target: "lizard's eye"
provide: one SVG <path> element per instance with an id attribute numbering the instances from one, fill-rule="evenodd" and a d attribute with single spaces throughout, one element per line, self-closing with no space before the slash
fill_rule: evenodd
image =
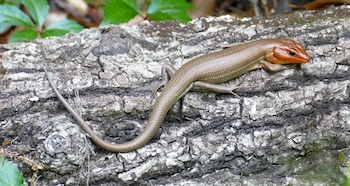
<path id="1" fill-rule="evenodd" d="M 291 56 L 295 56 L 296 53 L 293 51 L 289 51 L 289 55 Z"/>

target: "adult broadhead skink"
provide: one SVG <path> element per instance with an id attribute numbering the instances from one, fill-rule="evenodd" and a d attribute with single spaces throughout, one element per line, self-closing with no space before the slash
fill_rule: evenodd
<path id="1" fill-rule="evenodd" d="M 211 53 L 194 59 L 188 62 L 175 72 L 171 76 L 170 80 L 162 84 L 165 86 L 155 104 L 149 120 L 141 134 L 131 141 L 120 144 L 115 144 L 105 141 L 95 134 L 85 122 L 67 102 L 58 91 L 49 77 L 47 70 L 44 68 L 50 84 L 61 102 L 70 113 L 74 117 L 78 123 L 90 136 L 93 142 L 108 151 L 115 152 L 127 152 L 135 150 L 143 146 L 155 135 L 163 121 L 168 111 L 173 105 L 178 100 L 192 88 L 200 88 L 217 92 L 232 93 L 234 88 L 223 86 L 218 84 L 232 79 L 252 70 L 263 68 L 274 72 L 286 69 L 288 68 L 283 64 L 299 64 L 308 62 L 310 57 L 301 44 L 289 39 L 264 39 L 235 45 L 231 47 L 218 52 Z"/>

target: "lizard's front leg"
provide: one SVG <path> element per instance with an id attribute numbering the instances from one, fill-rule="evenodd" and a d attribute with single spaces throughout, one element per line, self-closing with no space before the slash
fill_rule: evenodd
<path id="1" fill-rule="evenodd" d="M 265 69 L 271 72 L 276 72 L 284 70 L 294 68 L 292 67 L 294 66 L 290 65 L 274 64 L 269 62 L 265 60 L 261 60 L 260 63 L 261 66 Z"/>

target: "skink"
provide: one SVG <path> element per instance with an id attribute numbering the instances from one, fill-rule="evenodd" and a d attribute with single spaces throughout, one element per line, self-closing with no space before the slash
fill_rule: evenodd
<path id="1" fill-rule="evenodd" d="M 156 89 L 164 85 L 164 88 L 156 102 L 153 110 L 150 116 L 149 120 L 141 134 L 131 141 L 120 144 L 115 144 L 105 141 L 94 133 L 92 130 L 79 115 L 67 102 L 58 91 L 52 82 L 45 67 L 44 70 L 51 86 L 59 99 L 65 107 L 78 123 L 90 136 L 93 142 L 108 151 L 115 152 L 129 152 L 137 149 L 145 145 L 155 135 L 163 121 L 169 109 L 185 94 L 193 88 L 197 88 L 205 90 L 209 90 L 217 92 L 234 94 L 233 91 L 235 87 L 226 86 L 218 84 L 237 77 L 249 71 L 261 68 L 274 72 L 289 68 L 283 64 L 299 64 L 308 62 L 310 57 L 301 44 L 289 39 L 263 39 L 246 43 L 238 44 L 223 50 L 198 57 L 188 62 L 176 71 L 173 67 L 168 67 L 163 70 L 163 80 Z M 171 77 L 168 82 L 166 75 L 167 71 Z"/>

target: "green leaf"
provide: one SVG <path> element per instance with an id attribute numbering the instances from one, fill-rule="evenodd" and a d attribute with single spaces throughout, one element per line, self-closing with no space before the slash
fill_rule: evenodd
<path id="1" fill-rule="evenodd" d="M 1 155 L 0 158 L 0 185 L 3 186 L 14 186 L 14 185 L 18 186 L 22 186 L 24 185 L 24 181 L 22 173 L 20 173 L 17 167 L 14 163 L 12 163 L 7 160 L 5 160 Z"/>
<path id="2" fill-rule="evenodd" d="M 142 15 L 141 14 L 141 11 L 137 4 L 135 0 L 110 0 L 104 8 L 104 17 L 100 26 L 103 26 L 109 24 L 118 24 L 127 22 L 133 18 L 138 14 Z"/>
<path id="3" fill-rule="evenodd" d="M 65 33 L 74 32 L 79 32 L 84 29 L 84 27 L 74 21 L 66 19 L 60 21 L 58 21 L 51 24 L 43 31 L 42 36 L 43 38 L 51 36 L 61 36 L 67 34 Z"/>
<path id="4" fill-rule="evenodd" d="M 15 5 L 3 4 L 4 5 L 0 5 L 0 25 L 1 23 L 5 23 L 8 25 L 21 26 L 25 26 L 34 27 L 34 25 L 30 18 L 25 14 L 16 6 Z"/>
<path id="5" fill-rule="evenodd" d="M 31 16 L 36 24 L 40 27 L 38 28 L 42 28 L 44 22 L 49 11 L 49 6 L 47 0 L 21 0 L 21 2 L 28 11 Z"/>
<path id="6" fill-rule="evenodd" d="M 6 23 L 1 23 L 0 26 L 0 33 L 4 32 L 10 25 L 9 25 Z"/>
<path id="7" fill-rule="evenodd" d="M 147 12 L 148 17 L 159 21 L 162 20 L 179 20 L 184 22 L 188 22 L 192 19 L 187 15 L 187 10 L 192 9 L 195 7 L 189 3 L 185 0 L 152 0 Z"/>
<path id="8" fill-rule="evenodd" d="M 34 30 L 30 28 L 26 29 L 25 29 L 12 33 L 9 41 L 11 43 L 15 42 L 19 42 L 30 41 L 36 39 L 38 35 L 38 31 Z"/>

